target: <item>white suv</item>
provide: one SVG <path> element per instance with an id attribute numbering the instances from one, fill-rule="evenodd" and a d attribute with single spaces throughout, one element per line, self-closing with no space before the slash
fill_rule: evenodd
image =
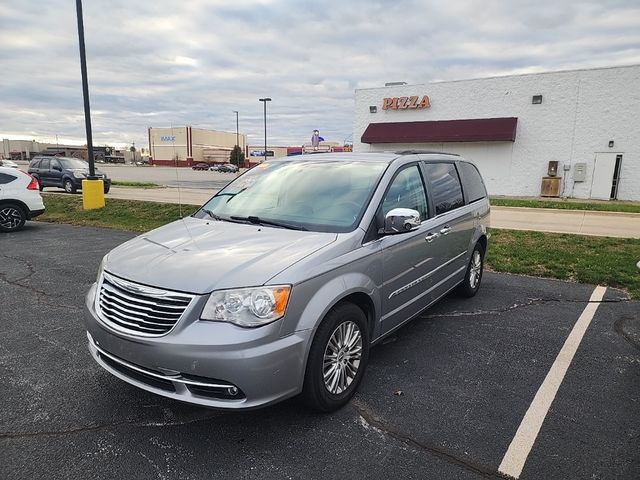
<path id="1" fill-rule="evenodd" d="M 8 232 L 20 230 L 24 225 L 26 220 L 30 220 L 43 213 L 45 209 L 42 198 L 39 191 L 39 186 L 37 180 L 30 175 L 14 168 L 6 167 L 0 167 L 0 232 Z"/>

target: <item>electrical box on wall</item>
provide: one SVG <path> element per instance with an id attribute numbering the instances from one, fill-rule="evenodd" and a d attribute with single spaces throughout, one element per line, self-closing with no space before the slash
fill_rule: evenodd
<path id="1" fill-rule="evenodd" d="M 586 176 L 587 164 L 585 163 L 577 163 L 574 165 L 574 169 L 573 178 L 574 182 L 583 182 L 586 180 Z"/>

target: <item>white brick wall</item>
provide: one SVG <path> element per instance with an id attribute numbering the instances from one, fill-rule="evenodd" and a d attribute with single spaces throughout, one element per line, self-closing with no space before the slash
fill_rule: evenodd
<path id="1" fill-rule="evenodd" d="M 458 153 L 477 164 L 487 183 L 490 195 L 539 196 L 541 180 L 546 174 L 548 160 L 560 161 L 559 175 L 563 177 L 563 195 L 589 199 L 595 157 L 597 152 L 623 153 L 618 200 L 640 200 L 640 65 L 632 66 L 523 75 L 356 90 L 354 137 L 354 150 L 358 152 L 408 149 L 430 149 Z M 364 144 L 359 141 L 369 123 L 487 118 L 518 117 L 516 142 L 453 143 L 437 144 Z M 432 108 L 420 110 L 382 110 L 382 98 L 429 94 Z M 573 164 L 584 161 L 587 165 L 586 182 L 573 183 Z M 533 95 L 543 95 L 543 104 L 531 104 Z M 369 113 L 369 105 L 377 105 L 377 113 Z M 568 172 L 562 170 L 563 164 L 570 164 L 572 170 Z M 613 148 L 607 147 L 610 140 L 616 141 Z"/>

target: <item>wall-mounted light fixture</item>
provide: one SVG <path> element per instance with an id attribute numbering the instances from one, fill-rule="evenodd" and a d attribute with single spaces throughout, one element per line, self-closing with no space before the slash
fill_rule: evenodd
<path id="1" fill-rule="evenodd" d="M 614 140 L 610 140 L 608 143 L 608 147 L 611 148 L 615 147 L 614 146 Z"/>
<path id="2" fill-rule="evenodd" d="M 377 113 L 377 106 L 369 106 L 369 109 L 370 113 Z"/>
<path id="3" fill-rule="evenodd" d="M 532 104 L 541 104 L 542 102 L 543 96 L 541 95 L 535 95 L 533 96 L 532 97 Z"/>

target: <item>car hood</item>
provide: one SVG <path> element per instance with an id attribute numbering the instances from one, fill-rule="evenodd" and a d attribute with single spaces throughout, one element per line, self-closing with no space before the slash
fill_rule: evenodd
<path id="1" fill-rule="evenodd" d="M 87 176 L 88 176 L 90 171 L 87 167 L 87 169 L 74 169 L 70 170 L 73 171 L 80 172 Z M 107 175 L 102 171 L 98 169 L 95 169 L 95 174 L 104 176 L 104 178 L 107 178 Z"/>
<path id="2" fill-rule="evenodd" d="M 203 294 L 218 289 L 263 285 L 274 276 L 300 260 L 335 241 L 338 235 L 334 233 L 309 232 L 218 221 L 210 221 L 188 217 L 137 237 L 117 247 L 108 254 L 104 268 L 111 273 L 131 281 L 172 290 Z"/>

